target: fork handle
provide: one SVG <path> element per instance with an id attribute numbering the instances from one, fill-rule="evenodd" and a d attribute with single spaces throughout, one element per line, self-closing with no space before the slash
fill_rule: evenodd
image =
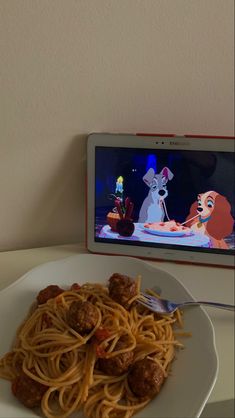
<path id="1" fill-rule="evenodd" d="M 203 301 L 187 301 L 189 302 L 182 303 L 181 307 L 182 306 L 191 305 L 205 305 L 217 308 L 224 309 L 232 311 L 235 311 L 235 305 L 226 304 L 222 303 L 215 302 Z"/>

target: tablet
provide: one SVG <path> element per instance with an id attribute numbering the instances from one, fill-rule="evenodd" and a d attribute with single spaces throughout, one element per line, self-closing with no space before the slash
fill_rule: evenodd
<path id="1" fill-rule="evenodd" d="M 204 137 L 161 135 L 94 133 L 88 136 L 87 158 L 87 247 L 89 251 L 97 253 L 116 254 L 163 260 L 229 266 L 234 266 L 235 246 L 235 230 L 234 226 L 235 212 L 235 166 L 234 151 L 235 139 L 226 137 Z"/>

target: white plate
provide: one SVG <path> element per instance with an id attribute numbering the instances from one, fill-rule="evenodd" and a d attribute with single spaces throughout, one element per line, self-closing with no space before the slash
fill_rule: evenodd
<path id="1" fill-rule="evenodd" d="M 151 234 L 160 236 L 171 237 L 179 237 L 193 235 L 193 233 L 191 230 L 181 231 L 166 231 L 153 229 L 145 227 L 143 227 L 145 231 Z"/>
<path id="2" fill-rule="evenodd" d="M 194 299 L 179 281 L 169 274 L 141 260 L 127 257 L 92 255 L 76 255 L 62 260 L 46 263 L 29 272 L 7 288 L 0 292 L 0 353 L 1 357 L 9 349 L 17 328 L 25 316 L 38 291 L 50 284 L 57 284 L 61 286 L 69 285 L 75 282 L 101 282 L 105 283 L 112 273 L 117 272 L 126 274 L 134 277 L 138 274 L 142 274 L 142 288 L 157 286 L 162 289 L 162 296 L 175 300 Z M 172 374 L 167 380 L 158 396 L 145 408 L 134 416 L 141 418 L 188 418 L 199 417 L 216 381 L 218 365 L 213 327 L 207 314 L 201 307 L 196 306 L 185 309 L 185 330 L 192 332 L 192 337 L 182 339 L 186 349 L 177 352 L 177 357 L 173 363 Z M 35 411 L 29 410 L 20 404 L 11 393 L 9 382 L 0 379 L 0 418 L 32 418 L 38 416 Z M 80 414 L 75 417 L 81 417 L 84 415 Z"/>

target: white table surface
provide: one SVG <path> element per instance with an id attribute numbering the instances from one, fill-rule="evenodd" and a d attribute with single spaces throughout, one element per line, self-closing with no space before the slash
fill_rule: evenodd
<path id="1" fill-rule="evenodd" d="M 219 301 L 223 303 L 227 303 L 234 304 L 234 270 L 225 268 L 185 265 L 167 262 L 151 261 L 154 264 L 175 276 L 179 280 L 185 285 L 195 298 L 209 300 Z M 219 358 L 219 372 L 217 381 L 208 401 L 210 403 L 226 401 L 234 398 L 234 313 L 218 309 L 210 308 L 206 308 L 211 319 L 215 329 L 216 345 Z M 56 260 L 75 254 L 87 252 L 84 245 L 80 244 L 75 244 L 71 245 L 67 245 L 46 247 L 4 252 L 0 252 L 0 290 L 7 286 L 16 280 L 29 270 L 36 266 L 49 261 Z"/>

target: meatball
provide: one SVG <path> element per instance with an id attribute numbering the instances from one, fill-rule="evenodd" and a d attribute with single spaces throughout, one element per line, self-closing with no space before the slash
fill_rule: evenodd
<path id="1" fill-rule="evenodd" d="M 133 361 L 133 357 L 134 355 L 133 351 L 129 351 L 127 352 L 121 353 L 113 357 L 109 358 L 104 358 L 99 360 L 99 367 L 105 374 L 110 375 L 118 376 L 126 372 Z M 118 341 L 116 345 L 115 350 L 116 351 L 123 349 L 126 345 L 122 341 Z"/>
<path id="2" fill-rule="evenodd" d="M 22 372 L 13 382 L 12 385 L 12 391 L 13 393 L 20 402 L 25 406 L 29 408 L 33 408 L 39 406 L 40 406 L 42 397 L 48 388 L 47 386 L 35 381 L 29 377 L 29 376 Z"/>
<path id="3" fill-rule="evenodd" d="M 65 291 L 58 286 L 56 285 L 50 285 L 40 291 L 37 296 L 37 301 L 39 305 L 46 303 L 48 300 L 54 298 L 60 294 L 64 292 Z"/>
<path id="4" fill-rule="evenodd" d="M 153 397 L 159 392 L 164 381 L 164 374 L 162 369 L 157 363 L 150 359 L 146 358 L 142 359 L 133 364 L 128 375 L 128 383 L 133 393 L 138 397 Z"/>
<path id="5" fill-rule="evenodd" d="M 67 321 L 70 327 L 74 329 L 77 333 L 84 334 L 89 333 L 96 325 L 99 317 L 98 312 L 96 308 L 93 304 L 88 301 L 82 301 L 78 300 L 73 302 L 72 303 L 67 313 Z"/>
<path id="6" fill-rule="evenodd" d="M 122 275 L 118 273 L 115 273 L 110 277 L 109 282 L 109 294 L 112 299 L 126 308 L 130 307 L 129 306 L 127 302 L 128 302 L 128 300 L 135 296 L 137 292 L 136 282 L 134 281 L 129 277 L 125 275 Z"/>

